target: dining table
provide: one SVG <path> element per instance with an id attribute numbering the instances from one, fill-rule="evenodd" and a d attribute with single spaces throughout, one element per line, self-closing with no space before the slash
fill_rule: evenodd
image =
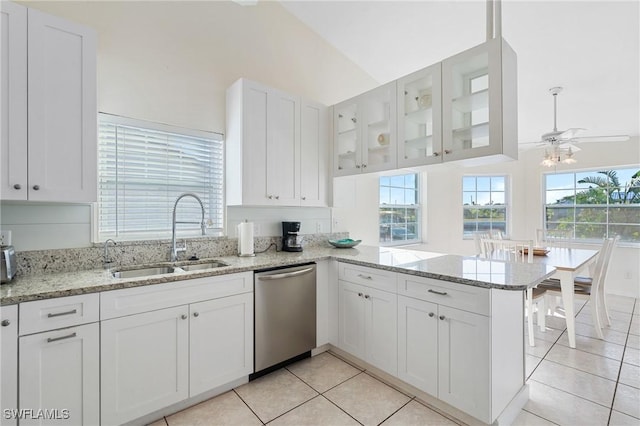
<path id="1" fill-rule="evenodd" d="M 537 251 L 534 251 L 533 262 L 553 266 L 556 270 L 552 278 L 556 278 L 560 280 L 562 301 L 565 311 L 565 315 L 569 345 L 572 349 L 576 347 L 575 326 L 574 297 L 574 278 L 595 262 L 595 261 L 600 250 L 559 247 L 545 247 L 546 254 L 542 255 L 535 255 Z"/>

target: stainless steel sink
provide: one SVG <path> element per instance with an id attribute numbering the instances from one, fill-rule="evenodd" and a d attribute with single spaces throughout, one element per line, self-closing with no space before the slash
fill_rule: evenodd
<path id="1" fill-rule="evenodd" d="M 163 266 L 159 267 L 149 267 L 133 269 L 114 271 L 112 274 L 114 278 L 132 278 L 150 276 L 172 273 L 174 272 L 174 268 L 170 266 Z"/>
<path id="2" fill-rule="evenodd" d="M 218 261 L 209 261 L 209 262 L 190 264 L 183 265 L 176 267 L 187 271 L 195 271 L 199 270 L 212 269 L 221 267 L 228 266 L 226 263 Z"/>

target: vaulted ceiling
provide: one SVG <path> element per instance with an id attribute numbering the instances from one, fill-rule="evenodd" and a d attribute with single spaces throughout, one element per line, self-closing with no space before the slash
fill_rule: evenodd
<path id="1" fill-rule="evenodd" d="M 503 36 L 514 49 L 518 57 L 518 95 L 519 143 L 535 141 L 553 127 L 553 102 L 548 90 L 555 85 L 565 87 L 558 99 L 558 128 L 580 127 L 587 129 L 579 136 L 620 135 L 638 136 L 640 125 L 640 1 L 536 1 L 502 0 Z M 285 8 L 363 69 L 380 83 L 388 82 L 483 42 L 486 38 L 485 1 L 321 1 L 281 1 Z"/>

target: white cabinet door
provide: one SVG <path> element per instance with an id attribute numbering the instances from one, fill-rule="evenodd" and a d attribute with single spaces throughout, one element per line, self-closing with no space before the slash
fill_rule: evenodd
<path id="1" fill-rule="evenodd" d="M 103 425 L 121 424 L 188 398 L 189 360 L 189 310 L 187 305 L 109 320 L 101 322 L 101 421 Z"/>
<path id="2" fill-rule="evenodd" d="M 327 206 L 328 180 L 328 137 L 327 133 L 328 119 L 328 108 L 323 105 L 302 99 L 301 110 L 300 165 L 300 206 Z"/>
<path id="3" fill-rule="evenodd" d="M 394 294 L 366 287 L 364 289 L 365 313 L 365 338 L 366 352 L 365 359 L 373 365 L 393 375 L 397 375 L 397 323 L 398 319 L 397 310 L 397 296 Z"/>
<path id="4" fill-rule="evenodd" d="M 408 167 L 441 163 L 443 158 L 441 120 L 442 115 L 441 88 L 441 64 L 439 63 L 403 77 L 397 81 L 397 101 L 398 167 Z"/>
<path id="5" fill-rule="evenodd" d="M 1 85 L 0 90 L 1 95 L 0 186 L 0 200 L 26 200 L 28 191 L 27 162 L 27 138 L 28 134 L 27 115 L 27 7 L 6 1 L 1 1 L 0 6 L 1 23 L 0 28 L 0 36 L 1 68 L 0 73 Z"/>
<path id="6" fill-rule="evenodd" d="M 438 382 L 438 398 L 463 411 L 483 421 L 490 423 L 490 364 L 489 360 L 490 342 L 489 318 L 484 316 L 440 305 L 438 309 L 438 357 L 439 361 Z"/>
<path id="7" fill-rule="evenodd" d="M 1 382 L 0 393 L 0 406 L 4 409 L 18 409 L 18 399 L 17 397 L 18 387 L 18 318 L 17 305 L 11 305 L 0 308 L 0 319 L 1 323 L 0 330 L 0 378 Z M 18 420 L 14 417 L 8 419 L 4 412 L 0 414 L 0 425 L 5 426 L 16 425 Z"/>
<path id="8" fill-rule="evenodd" d="M 64 423 L 72 425 L 95 425 L 100 423 L 100 393 L 99 323 L 90 324 L 20 337 L 19 398 L 19 408 L 27 408 L 52 410 L 50 414 L 65 421 L 52 421 L 48 419 L 33 419 L 25 418 L 20 420 L 20 425 L 35 424 Z"/>
<path id="9" fill-rule="evenodd" d="M 190 396 L 194 396 L 253 373 L 253 292 L 239 295 L 192 304 L 190 308 L 190 338 L 189 342 L 190 372 Z"/>
<path id="10" fill-rule="evenodd" d="M 398 377 L 404 381 L 432 395 L 437 397 L 438 385 L 438 305 L 428 302 L 402 296 L 398 296 Z"/>
<path id="11" fill-rule="evenodd" d="M 374 89 L 362 95 L 362 128 L 361 132 L 362 138 L 362 155 L 361 172 L 373 172 L 397 168 L 397 141 L 396 124 L 397 118 L 396 107 L 396 82 L 394 81 Z"/>
<path id="12" fill-rule="evenodd" d="M 359 124 L 362 102 L 359 97 L 358 97 L 336 104 L 333 108 L 333 156 L 334 176 L 339 176 L 356 174 L 360 173 L 362 160 L 361 126 Z"/>
<path id="13" fill-rule="evenodd" d="M 446 59 L 442 63 L 443 139 L 444 161 L 459 160 L 503 154 L 517 159 L 517 108 L 516 55 L 507 43 L 501 38 L 497 38 Z"/>
<path id="14" fill-rule="evenodd" d="M 343 281 L 339 281 L 339 347 L 349 353 L 360 358 L 365 359 L 365 305 L 363 301 L 364 291 L 364 287 L 362 286 Z"/>
<path id="15" fill-rule="evenodd" d="M 28 107 L 29 139 L 28 143 L 29 199 L 39 201 L 96 202 L 97 186 L 97 125 L 96 92 L 96 36 L 92 29 L 28 8 Z"/>
<path id="16" fill-rule="evenodd" d="M 299 186 L 300 174 L 300 98 L 274 89 L 269 89 L 267 116 L 266 185 L 268 204 L 289 206 L 294 205 L 299 205 L 300 190 Z"/>

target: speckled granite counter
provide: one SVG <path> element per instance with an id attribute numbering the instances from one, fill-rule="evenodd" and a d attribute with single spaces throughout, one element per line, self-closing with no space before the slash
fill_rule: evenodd
<path id="1" fill-rule="evenodd" d="M 270 268 L 329 259 L 334 259 L 355 264 L 398 272 L 434 278 L 468 285 L 521 291 L 538 283 L 549 276 L 554 272 L 554 268 L 538 264 L 508 263 L 497 261 L 490 261 L 468 257 L 399 249 L 362 246 L 351 249 L 338 249 L 331 247 L 316 247 L 307 249 L 300 253 L 289 253 L 272 251 L 247 258 L 232 256 L 224 256 L 215 258 L 229 265 L 214 269 L 166 274 L 139 278 L 114 278 L 108 270 L 98 269 L 34 275 L 18 277 L 10 283 L 0 286 L 0 305 L 8 305 L 27 301 L 90 293 L 197 278 Z"/>

